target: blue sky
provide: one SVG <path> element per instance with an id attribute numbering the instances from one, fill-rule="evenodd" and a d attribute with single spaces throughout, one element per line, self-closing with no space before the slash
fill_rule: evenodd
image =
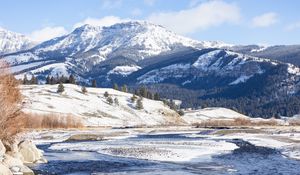
<path id="1" fill-rule="evenodd" d="M 145 20 L 162 25 L 171 30 L 188 37 L 199 40 L 216 40 L 234 44 L 300 44 L 300 13 L 298 12 L 300 5 L 300 1 L 296 0 L 0 0 L 1 9 L 0 12 L 0 26 L 9 30 L 25 34 L 36 40 L 41 41 L 70 32 L 76 27 L 86 23 L 97 25 L 110 25 L 114 23 L 130 20 Z"/>

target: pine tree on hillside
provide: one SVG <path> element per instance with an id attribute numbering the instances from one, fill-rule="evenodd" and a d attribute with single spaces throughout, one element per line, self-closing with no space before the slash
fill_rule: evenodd
<path id="1" fill-rule="evenodd" d="M 113 85 L 113 89 L 118 90 L 119 90 L 119 88 L 117 84 L 115 82 Z"/>
<path id="2" fill-rule="evenodd" d="M 57 93 L 61 93 L 64 92 L 64 86 L 61 82 L 58 86 L 57 91 Z"/>
<path id="3" fill-rule="evenodd" d="M 50 79 L 50 84 L 52 85 L 56 84 L 56 81 L 52 75 Z"/>
<path id="4" fill-rule="evenodd" d="M 133 96 L 131 98 L 132 103 L 134 103 L 135 102 L 137 98 L 135 94 L 133 94 Z"/>
<path id="5" fill-rule="evenodd" d="M 109 97 L 109 93 L 107 91 L 104 93 L 104 97 L 107 98 Z"/>
<path id="6" fill-rule="evenodd" d="M 134 93 L 136 96 L 140 96 L 140 94 L 138 90 L 136 88 L 134 92 Z"/>
<path id="7" fill-rule="evenodd" d="M 117 97 L 115 97 L 114 100 L 115 105 L 119 106 L 119 101 Z"/>
<path id="8" fill-rule="evenodd" d="M 82 86 L 81 90 L 83 94 L 86 94 L 87 92 L 87 90 L 85 86 Z"/>
<path id="9" fill-rule="evenodd" d="M 140 97 L 141 96 L 147 98 L 147 91 L 146 87 L 142 86 L 139 90 Z"/>
<path id="10" fill-rule="evenodd" d="M 92 80 L 92 87 L 96 88 L 97 87 L 97 83 L 96 80 Z"/>
<path id="11" fill-rule="evenodd" d="M 122 91 L 124 92 L 128 92 L 128 89 L 126 85 L 124 84 L 122 87 Z"/>
<path id="12" fill-rule="evenodd" d="M 136 109 L 140 110 L 145 108 L 143 106 L 142 98 L 139 98 L 137 101 L 136 105 Z"/>
<path id="13" fill-rule="evenodd" d="M 154 97 L 152 93 L 148 91 L 147 94 L 147 98 L 150 99 L 154 99 Z"/>
<path id="14" fill-rule="evenodd" d="M 155 93 L 154 96 L 154 100 L 155 100 L 159 101 L 160 99 L 160 97 L 158 93 Z"/>
<path id="15" fill-rule="evenodd" d="M 106 99 L 109 104 L 112 105 L 113 104 L 113 100 L 112 97 L 108 96 L 110 97 L 106 97 L 108 98 Z"/>
<path id="16" fill-rule="evenodd" d="M 30 79 L 30 84 L 38 84 L 38 81 L 36 77 L 32 74 L 31 81 Z"/>
<path id="17" fill-rule="evenodd" d="M 50 82 L 50 78 L 49 74 L 46 78 L 46 84 L 51 84 Z"/>
<path id="18" fill-rule="evenodd" d="M 76 82 L 75 78 L 72 74 L 70 75 L 68 80 L 70 84 L 76 84 Z"/>
<path id="19" fill-rule="evenodd" d="M 29 81 L 28 80 L 27 75 L 25 73 L 23 80 L 23 84 L 26 85 L 27 85 Z"/>
<path id="20" fill-rule="evenodd" d="M 170 109 L 175 110 L 177 110 L 178 107 L 177 106 L 175 102 L 173 102 L 175 101 L 171 99 L 169 103 L 169 105 Z"/>
<path id="21" fill-rule="evenodd" d="M 180 110 L 176 112 L 181 116 L 183 116 L 185 114 L 183 110 Z"/>
<path id="22" fill-rule="evenodd" d="M 67 83 L 67 79 L 64 75 L 61 75 L 60 79 L 59 77 L 59 83 Z"/>

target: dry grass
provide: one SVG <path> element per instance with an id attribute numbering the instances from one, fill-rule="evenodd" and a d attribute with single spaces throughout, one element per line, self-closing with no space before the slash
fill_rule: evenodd
<path id="1" fill-rule="evenodd" d="M 47 129 L 66 128 L 64 129 L 71 128 L 83 128 L 84 126 L 81 121 L 80 118 L 73 116 L 69 115 L 65 115 L 45 114 L 41 115 L 35 114 L 26 114 L 25 117 L 25 128 L 34 129 Z"/>
<path id="2" fill-rule="evenodd" d="M 272 118 L 270 119 L 268 119 L 256 121 L 252 121 L 252 125 L 255 126 L 278 126 L 281 124 L 277 122 L 276 119 Z"/>
<path id="3" fill-rule="evenodd" d="M 14 141 L 14 137 L 15 137 L 17 133 L 21 132 L 24 123 L 23 122 L 23 117 L 21 112 L 22 106 L 22 97 L 19 88 L 19 84 L 17 80 L 15 79 L 13 75 L 8 72 L 8 68 L 5 64 L 1 63 L 0 64 L 0 118 L 0 139 L 5 143 L 3 144 L 8 144 Z"/>
<path id="4" fill-rule="evenodd" d="M 294 119 L 289 119 L 288 122 L 290 126 L 300 126 L 300 119 L 298 119 L 292 118 Z"/>
<path id="5" fill-rule="evenodd" d="M 212 119 L 203 121 L 200 123 L 196 123 L 195 126 L 198 127 L 223 127 L 240 126 L 276 126 L 281 125 L 274 119 L 269 119 L 253 121 L 253 120 L 245 118 L 238 118 L 234 119 Z"/>

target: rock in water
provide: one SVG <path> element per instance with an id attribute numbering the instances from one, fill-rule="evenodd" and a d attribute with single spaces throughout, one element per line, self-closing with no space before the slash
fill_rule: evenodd
<path id="1" fill-rule="evenodd" d="M 44 160 L 43 158 L 42 151 L 37 148 L 31 141 L 26 141 L 28 140 L 21 142 L 19 145 L 19 151 L 23 157 L 24 163 L 33 163 L 40 162 L 38 163 L 44 162 L 40 160 Z"/>

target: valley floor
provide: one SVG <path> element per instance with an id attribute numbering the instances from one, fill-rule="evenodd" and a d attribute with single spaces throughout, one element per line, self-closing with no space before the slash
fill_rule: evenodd
<path id="1" fill-rule="evenodd" d="M 183 127 L 131 128 L 93 128 L 81 130 L 57 130 L 51 131 L 47 130 L 31 132 L 25 136 L 33 140 L 39 147 L 45 151 L 45 155 L 49 162 L 48 164 L 34 165 L 31 168 L 36 172 L 42 174 L 151 174 L 245 174 L 296 174 L 300 171 L 299 167 L 300 163 L 300 127 L 282 127 L 264 127 L 238 128 L 240 127 L 222 129 Z"/>

